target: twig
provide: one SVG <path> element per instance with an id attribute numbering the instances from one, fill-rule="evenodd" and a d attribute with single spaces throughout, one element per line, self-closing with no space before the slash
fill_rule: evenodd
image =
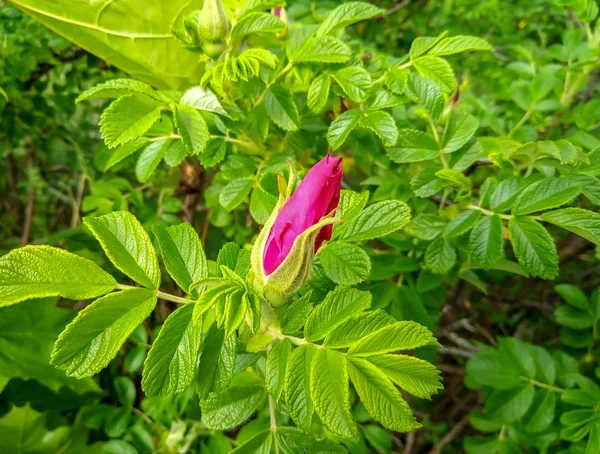
<path id="1" fill-rule="evenodd" d="M 415 432 L 411 432 L 407 435 L 406 440 L 406 442 L 404 454 L 411 454 L 414 445 L 415 439 Z"/>
<path id="2" fill-rule="evenodd" d="M 79 180 L 76 197 L 74 202 L 72 215 L 71 220 L 71 228 L 76 227 L 78 222 L 80 218 L 79 216 L 79 212 L 81 205 L 83 194 L 85 188 L 85 184 L 87 177 L 86 173 L 82 173 Z"/>
<path id="3" fill-rule="evenodd" d="M 21 244 L 24 245 L 28 244 L 30 239 L 32 224 L 35 210 L 36 188 L 30 180 L 30 186 L 28 192 L 28 199 L 25 212 L 23 232 L 22 233 Z M 33 138 L 29 138 L 29 143 L 27 157 L 28 165 L 33 167 L 34 163 L 34 153 Z"/>
<path id="4" fill-rule="evenodd" d="M 450 443 L 463 431 L 465 427 L 468 423 L 468 414 L 465 414 L 459 422 L 455 425 L 453 427 L 429 452 L 429 454 L 440 454 L 443 448 Z"/>
<path id="5" fill-rule="evenodd" d="M 402 0 L 391 7 L 380 16 L 384 19 L 390 16 L 399 11 L 405 7 L 409 4 L 411 0 Z"/>

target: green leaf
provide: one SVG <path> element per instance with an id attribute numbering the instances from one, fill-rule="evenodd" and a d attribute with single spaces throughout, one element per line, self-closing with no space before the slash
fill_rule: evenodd
<path id="1" fill-rule="evenodd" d="M 165 154 L 164 159 L 165 163 L 171 167 L 175 167 L 179 166 L 188 155 L 187 148 L 186 150 L 185 146 L 182 141 L 173 141 L 169 146 L 168 150 Z"/>
<path id="2" fill-rule="evenodd" d="M 235 366 L 236 352 L 236 340 L 234 336 L 226 338 L 224 330 L 218 327 L 216 323 L 213 323 L 203 341 L 200 359 L 198 366 L 198 379 L 196 387 L 197 392 L 200 399 L 205 399 L 211 391 L 219 392 L 227 388 L 231 381 Z"/>
<path id="3" fill-rule="evenodd" d="M 325 339 L 324 345 L 330 348 L 345 348 L 349 347 L 360 340 L 364 337 L 394 322 L 395 319 L 380 309 L 375 311 L 357 314 L 345 320 L 330 330 Z"/>
<path id="4" fill-rule="evenodd" d="M 284 386 L 286 375 L 286 368 L 291 351 L 291 342 L 286 338 L 274 343 L 268 353 L 265 368 L 265 384 L 268 392 L 272 395 L 276 402 L 278 401 Z"/>
<path id="5" fill-rule="evenodd" d="M 251 438 L 245 441 L 230 452 L 230 454 L 267 454 L 271 452 L 273 441 L 273 432 L 270 430 L 265 430 L 255 435 Z"/>
<path id="6" fill-rule="evenodd" d="M 189 106 L 199 110 L 210 112 L 224 116 L 229 116 L 222 106 L 215 94 L 209 90 L 201 87 L 193 87 L 184 93 L 180 100 L 180 105 Z"/>
<path id="7" fill-rule="evenodd" d="M 442 56 L 455 54 L 466 51 L 491 51 L 492 48 L 488 42 L 481 38 L 470 36 L 459 35 L 454 37 L 446 38 L 440 41 L 429 51 L 428 55 Z"/>
<path id="8" fill-rule="evenodd" d="M 514 215 L 522 215 L 547 210 L 571 202 L 581 191 L 580 186 L 574 186 L 564 178 L 556 177 L 554 178 L 547 178 L 530 185 L 521 192 L 515 201 L 512 211 Z"/>
<path id="9" fill-rule="evenodd" d="M 523 383 L 521 379 L 521 372 L 516 362 L 508 355 L 502 354 L 499 350 L 488 347 L 485 348 L 467 361 L 466 370 L 469 377 L 474 377 L 478 384 L 481 383 L 478 387 L 485 385 L 493 388 L 504 389 L 509 389 L 517 387 Z"/>
<path id="10" fill-rule="evenodd" d="M 425 264 L 433 273 L 440 274 L 445 274 L 453 267 L 456 262 L 456 252 L 451 242 L 446 239 L 442 236 L 439 236 L 428 245 L 425 255 Z"/>
<path id="11" fill-rule="evenodd" d="M 456 79 L 451 66 L 446 60 L 435 56 L 423 56 L 412 60 L 413 65 L 420 75 L 437 82 L 446 93 L 452 93 L 456 91 L 457 87 Z"/>
<path id="12" fill-rule="evenodd" d="M 332 10 L 325 20 L 320 26 L 317 31 L 317 36 L 321 36 L 329 34 L 339 29 L 360 21 L 367 20 L 380 14 L 385 11 L 373 5 L 363 2 L 346 2 Z"/>
<path id="13" fill-rule="evenodd" d="M 500 182 L 491 194 L 489 203 L 491 209 L 497 212 L 506 211 L 512 207 L 519 192 L 527 185 L 521 178 L 510 178 Z"/>
<path id="14" fill-rule="evenodd" d="M 239 16 L 241 17 L 246 14 L 255 11 L 270 9 L 272 8 L 285 6 L 285 0 L 247 0 L 243 2 L 243 3 L 239 11 Z"/>
<path id="15" fill-rule="evenodd" d="M 289 411 L 290 416 L 295 423 L 305 431 L 310 431 L 314 410 L 310 392 L 311 367 L 314 356 L 317 350 L 312 344 L 304 344 L 295 349 L 291 354 L 287 366 L 285 380 L 285 401 Z"/>
<path id="16" fill-rule="evenodd" d="M 105 172 L 111 168 L 149 143 L 149 139 L 145 137 L 141 137 L 134 140 L 123 145 L 121 145 L 109 151 L 111 153 L 99 166 L 98 164 L 99 169 Z"/>
<path id="17" fill-rule="evenodd" d="M 450 239 L 458 237 L 466 233 L 473 228 L 473 227 L 481 217 L 481 211 L 477 210 L 465 210 L 449 222 L 446 226 L 443 233 L 444 238 Z"/>
<path id="18" fill-rule="evenodd" d="M 30 299 L 16 306 L 0 307 L 0 390 L 14 378 L 25 380 L 34 379 L 46 388 L 55 392 L 58 399 L 65 393 L 69 396 L 91 392 L 96 393 L 100 391 L 98 385 L 91 379 L 80 380 L 67 376 L 63 370 L 58 369 L 50 364 L 51 354 L 54 342 L 64 328 L 75 316 L 76 312 L 55 306 L 56 298 Z M 32 395 L 28 400 L 35 400 Z"/>
<path id="19" fill-rule="evenodd" d="M 441 143 L 444 153 L 451 153 L 457 151 L 469 141 L 479 127 L 479 122 L 476 118 L 462 110 L 453 110 L 447 123 Z"/>
<path id="20" fill-rule="evenodd" d="M 369 206 L 365 209 L 354 219 L 348 223 L 346 228 L 340 236 L 340 239 L 347 241 L 363 241 L 382 237 L 400 229 L 410 222 L 410 210 L 407 205 L 403 202 L 395 200 L 387 200 Z"/>
<path id="21" fill-rule="evenodd" d="M 441 234 L 446 225 L 446 221 L 439 216 L 428 214 L 419 214 L 405 227 L 405 231 L 409 234 L 423 240 L 432 240 Z"/>
<path id="22" fill-rule="evenodd" d="M 371 267 L 370 259 L 363 249 L 354 245 L 342 242 L 334 242 L 319 250 L 319 256 L 324 270 L 328 277 L 336 283 L 346 285 L 354 285 L 367 279 L 370 273 Z"/>
<path id="23" fill-rule="evenodd" d="M 362 338 L 348 349 L 348 355 L 361 357 L 377 355 L 402 350 L 409 350 L 428 345 L 437 345 L 437 342 L 432 333 L 425 327 L 413 321 L 401 321 L 383 327 L 377 331 Z"/>
<path id="24" fill-rule="evenodd" d="M 112 276 L 105 272 L 90 260 L 75 255 L 61 249 L 41 245 L 39 246 L 27 246 L 13 250 L 0 258 L 0 307 L 14 304 L 32 298 L 52 296 L 60 296 L 74 300 L 95 298 L 116 289 L 117 283 Z"/>
<path id="25" fill-rule="evenodd" d="M 408 78 L 410 73 L 407 69 L 391 68 L 385 73 L 384 81 L 385 85 L 395 94 L 402 95 L 404 92 Z"/>
<path id="26" fill-rule="evenodd" d="M 484 216 L 475 226 L 471 232 L 469 239 L 469 251 L 472 259 L 484 269 L 488 269 L 494 266 L 498 260 L 502 259 L 504 242 L 503 237 L 503 226 L 502 221 L 498 215 Z"/>
<path id="27" fill-rule="evenodd" d="M 439 178 L 445 182 L 452 187 L 456 187 L 460 189 L 471 190 L 471 180 L 467 177 L 461 172 L 454 169 L 445 168 L 437 171 L 435 175 Z"/>
<path id="28" fill-rule="evenodd" d="M 392 116 L 386 112 L 382 111 L 374 111 L 362 116 L 359 121 L 360 126 L 372 130 L 383 142 L 386 147 L 394 146 L 397 142 L 399 133 L 395 122 Z"/>
<path id="29" fill-rule="evenodd" d="M 567 284 L 561 284 L 554 287 L 555 291 L 570 305 L 575 308 L 585 311 L 589 311 L 589 303 L 585 293 L 577 287 L 573 285 Z"/>
<path id="30" fill-rule="evenodd" d="M 518 388 L 506 390 L 497 390 L 491 395 L 486 403 L 486 406 L 492 408 L 491 416 L 495 418 L 500 418 L 504 421 L 511 422 L 517 421 L 525 415 L 530 407 L 533 401 L 535 390 L 533 384 L 529 384 Z"/>
<path id="31" fill-rule="evenodd" d="M 248 298 L 242 290 L 239 290 L 228 293 L 225 298 L 225 309 L 224 313 L 225 321 L 225 337 L 228 338 L 232 335 L 243 322 L 248 310 L 249 302 Z"/>
<path id="32" fill-rule="evenodd" d="M 440 371 L 433 365 L 421 359 L 411 356 L 396 354 L 393 355 L 388 354 L 384 355 L 368 357 L 368 361 L 378 368 L 382 372 L 394 383 L 405 391 L 417 397 L 429 399 L 432 394 L 436 394 L 443 386 L 441 382 Z"/>
<path id="33" fill-rule="evenodd" d="M 287 307 L 281 319 L 281 329 L 283 334 L 288 334 L 288 335 L 297 333 L 305 324 L 312 310 L 311 295 L 311 290 L 304 295 L 296 299 L 289 305 Z"/>
<path id="34" fill-rule="evenodd" d="M 356 425 L 352 417 L 349 398 L 348 374 L 345 356 L 337 352 L 322 348 L 315 353 L 312 363 L 310 381 L 311 397 L 315 411 L 325 426 L 333 433 L 339 436 L 353 439 L 358 436 Z"/>
<path id="35" fill-rule="evenodd" d="M 129 142 L 145 134 L 161 116 L 161 104 L 151 100 L 138 97 L 134 95 L 129 95 L 118 99 L 111 104 L 103 113 L 100 120 L 100 130 L 106 145 L 110 148 Z"/>
<path id="36" fill-rule="evenodd" d="M 295 131 L 299 129 L 301 124 L 300 119 L 296 105 L 289 90 L 286 89 L 280 85 L 273 85 L 266 90 L 264 105 L 269 116 L 278 126 L 287 131 Z"/>
<path id="37" fill-rule="evenodd" d="M 600 214 L 590 211 L 578 208 L 566 208 L 564 209 L 542 213 L 541 218 L 545 221 L 570 231 L 578 235 L 599 246 L 600 246 Z"/>
<path id="38" fill-rule="evenodd" d="M 524 418 L 526 422 L 525 429 L 530 433 L 538 433 L 547 429 L 552 423 L 555 417 L 556 399 L 556 395 L 553 391 L 543 389 L 536 391 L 533 402 L 528 413 Z"/>
<path id="39" fill-rule="evenodd" d="M 69 375 L 79 378 L 92 376 L 107 366 L 136 327 L 148 317 L 154 308 L 157 300 L 156 294 L 150 290 L 138 288 L 125 290 L 109 294 L 97 300 L 78 313 L 76 317 L 59 336 L 52 353 L 52 364 L 61 369 L 65 370 Z"/>
<path id="40" fill-rule="evenodd" d="M 432 120 L 436 123 L 440 120 L 444 107 L 444 97 L 442 91 L 436 83 L 414 73 L 411 73 L 407 81 L 405 91 L 408 97 L 425 108 Z"/>
<path id="41" fill-rule="evenodd" d="M 252 190 L 249 207 L 251 215 L 257 223 L 262 224 L 266 223 L 277 203 L 277 198 L 263 189 L 262 187 L 257 187 Z"/>
<path id="42" fill-rule="evenodd" d="M 234 209 L 242 203 L 250 193 L 255 181 L 253 178 L 241 178 L 230 181 L 222 190 L 219 196 L 219 200 L 221 205 L 225 210 L 230 211 Z"/>
<path id="43" fill-rule="evenodd" d="M 291 60 L 298 63 L 343 63 L 348 61 L 352 54 L 350 48 L 340 40 L 331 36 L 325 36 L 321 37 L 311 37 L 304 42 L 291 56 Z"/>
<path id="44" fill-rule="evenodd" d="M 92 99 L 113 98 L 119 98 L 125 96 L 134 94 L 143 95 L 142 98 L 146 97 L 163 103 L 165 99 L 160 93 L 155 91 L 149 84 L 135 80 L 122 78 L 107 81 L 97 85 L 85 91 L 76 99 L 76 103 L 86 100 Z"/>
<path id="45" fill-rule="evenodd" d="M 350 109 L 339 116 L 330 124 L 327 134 L 327 140 L 332 149 L 335 150 L 339 148 L 345 141 L 349 134 L 359 122 L 362 115 L 362 111 L 355 109 Z"/>
<path id="46" fill-rule="evenodd" d="M 370 75 L 363 67 L 350 66 L 333 73 L 333 77 L 342 89 L 348 98 L 356 102 L 364 102 L 369 94 L 372 83 Z"/>
<path id="47" fill-rule="evenodd" d="M 439 147 L 434 138 L 422 131 L 406 129 L 402 129 L 398 131 L 399 137 L 395 148 L 391 148 L 385 151 L 390 159 L 397 163 L 403 163 L 425 161 L 439 157 Z"/>
<path id="48" fill-rule="evenodd" d="M 150 178 L 152 174 L 168 151 L 170 143 L 169 139 L 161 139 L 150 143 L 142 152 L 136 164 L 135 173 L 138 180 L 143 183 L 147 182 Z"/>
<path id="49" fill-rule="evenodd" d="M 208 128 L 201 114 L 193 107 L 180 105 L 175 108 L 174 116 L 177 129 L 183 143 L 190 154 L 195 155 L 199 154 L 204 151 L 209 140 L 209 133 Z"/>
<path id="50" fill-rule="evenodd" d="M 410 408 L 397 389 L 385 375 L 373 365 L 364 359 L 349 357 L 349 372 L 351 380 L 361 400 L 370 416 L 388 429 L 398 432 L 408 432 L 421 427 L 414 417 Z"/>
<path id="51" fill-rule="evenodd" d="M 554 316 L 558 324 L 577 330 L 589 329 L 594 323 L 594 319 L 587 310 L 583 311 L 566 305 L 560 305 L 554 312 Z"/>
<path id="52" fill-rule="evenodd" d="M 249 34 L 256 33 L 277 33 L 286 29 L 286 24 L 274 14 L 268 13 L 255 12 L 244 16 L 236 23 L 231 32 L 231 39 L 237 39 Z"/>
<path id="53" fill-rule="evenodd" d="M 358 312 L 362 312 L 370 306 L 371 302 L 371 294 L 367 292 L 345 287 L 337 287 L 336 289 L 328 293 L 323 302 L 316 307 L 312 312 L 306 323 L 304 330 L 305 337 L 308 341 L 313 342 L 324 338 L 327 333 L 337 325 L 347 318 Z"/>
<path id="54" fill-rule="evenodd" d="M 436 37 L 420 36 L 414 39 L 409 50 L 409 55 L 412 60 L 424 54 L 434 46 L 435 44 L 443 39 L 447 33 L 443 31 L 443 33 Z"/>
<path id="55" fill-rule="evenodd" d="M 335 225 L 333 231 L 333 236 L 334 238 L 343 233 L 348 223 L 357 217 L 366 205 L 370 194 L 367 192 L 360 193 L 348 190 L 341 190 L 339 204 L 335 214 L 344 221 L 344 223 Z"/>
<path id="56" fill-rule="evenodd" d="M 202 244 L 198 235 L 192 226 L 186 223 L 180 224 L 166 228 L 162 227 L 156 227 L 154 231 L 160 253 L 168 273 L 174 279 L 178 286 L 187 293 L 190 293 L 190 286 L 200 279 L 208 277 L 208 266 Z"/>
<path id="57" fill-rule="evenodd" d="M 145 361 L 141 385 L 144 392 L 147 396 L 163 396 L 185 392 L 192 382 L 195 376 L 202 331 L 201 326 L 197 326 L 193 323 L 192 316 L 194 308 L 194 304 L 187 304 L 180 307 L 167 318 L 151 348 Z"/>
<path id="58" fill-rule="evenodd" d="M 211 393 L 206 399 L 201 401 L 202 417 L 202 423 L 212 430 L 228 430 L 240 425 L 249 418 L 252 414 L 262 403 L 265 397 L 265 391 L 263 386 L 251 385 L 237 386 L 231 387 L 220 393 Z"/>
<path id="59" fill-rule="evenodd" d="M 156 254 L 148 235 L 134 216 L 127 211 L 117 211 L 106 215 L 94 218 L 90 217 L 84 218 L 84 223 L 92 232 L 96 238 L 101 244 L 107 256 L 117 268 L 136 282 L 151 289 L 158 289 L 160 282 L 160 270 Z"/>
<path id="60" fill-rule="evenodd" d="M 324 73 L 316 77 L 310 85 L 307 96 L 307 104 L 310 110 L 317 114 L 323 111 L 327 103 L 328 97 L 329 95 L 331 82 L 329 74 Z"/>
<path id="61" fill-rule="evenodd" d="M 509 220 L 509 231 L 514 251 L 518 261 L 529 274 L 546 279 L 552 279 L 556 277 L 558 273 L 558 257 L 554 243 L 552 238 L 546 230 L 538 223 L 527 217 L 517 217 Z"/>

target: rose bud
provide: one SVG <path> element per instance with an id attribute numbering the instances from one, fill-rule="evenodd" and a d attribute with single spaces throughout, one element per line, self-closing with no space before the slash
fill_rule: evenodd
<path id="1" fill-rule="evenodd" d="M 311 269 L 313 258 L 325 240 L 331 239 L 333 224 L 341 221 L 333 215 L 338 205 L 340 196 L 342 172 L 341 159 L 327 155 L 310 170 L 292 195 L 295 179 L 295 175 L 291 168 L 289 181 L 286 186 L 283 178 L 279 177 L 280 196 L 277 205 L 258 236 L 252 251 L 252 268 L 256 285 L 261 289 L 274 306 L 282 304 L 286 297 L 298 290 L 307 279 Z"/>
<path id="2" fill-rule="evenodd" d="M 200 39 L 204 42 L 212 42 L 221 41 L 226 38 L 229 31 L 230 25 L 226 12 L 220 0 L 205 0 L 202 9 L 198 18 L 198 32 Z"/>

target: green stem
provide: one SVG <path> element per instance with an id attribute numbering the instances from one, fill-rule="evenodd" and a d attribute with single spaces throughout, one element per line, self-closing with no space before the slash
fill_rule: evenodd
<path id="1" fill-rule="evenodd" d="M 476 205 L 470 204 L 467 208 L 469 209 L 481 211 L 484 215 L 490 216 L 495 215 L 499 216 L 502 219 L 509 220 L 514 218 L 514 216 L 512 215 L 507 215 L 493 212 L 493 211 L 488 210 Z"/>
<path id="2" fill-rule="evenodd" d="M 173 295 L 163 292 L 159 290 L 155 290 L 158 298 L 168 301 L 174 302 L 180 304 L 184 304 L 195 303 L 194 299 L 184 298 Z M 122 284 L 118 284 L 117 289 L 121 290 L 138 289 L 141 287 L 139 287 L 126 285 Z"/>
<path id="3" fill-rule="evenodd" d="M 524 125 L 526 121 L 530 118 L 533 113 L 533 106 L 532 106 L 525 112 L 523 116 L 515 126 L 511 129 L 507 135 L 508 137 L 512 137 L 512 135 Z"/>
<path id="4" fill-rule="evenodd" d="M 295 336 L 284 335 L 281 331 L 274 327 L 269 327 L 267 332 L 277 339 L 282 339 L 286 338 L 288 339 L 294 344 L 299 346 L 300 345 L 308 344 L 309 342 L 302 338 L 294 337 Z M 320 346 L 316 344 L 312 344 L 319 348 Z"/>
<path id="5" fill-rule="evenodd" d="M 165 139 L 181 139 L 181 136 L 176 134 L 170 134 L 170 135 L 154 137 L 154 138 L 149 139 L 150 142 L 153 142 Z"/>
<path id="6" fill-rule="evenodd" d="M 528 382 L 533 385 L 538 387 L 561 393 L 566 391 L 565 389 L 550 385 L 540 382 L 534 379 L 529 378 L 524 376 L 520 377 L 522 381 Z"/>

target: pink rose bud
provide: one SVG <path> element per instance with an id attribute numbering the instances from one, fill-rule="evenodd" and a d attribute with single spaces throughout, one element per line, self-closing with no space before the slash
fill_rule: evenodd
<path id="1" fill-rule="evenodd" d="M 273 14 L 278 17 L 281 17 L 282 8 L 281 7 L 277 7 L 273 9 Z"/>
<path id="2" fill-rule="evenodd" d="M 310 170 L 292 195 L 295 177 L 292 171 L 287 187 L 280 183 L 280 197 L 277 205 L 256 241 L 252 255 L 252 262 L 255 278 L 260 277 L 261 283 L 267 291 L 280 295 L 288 295 L 296 291 L 308 277 L 312 263 L 312 259 L 325 240 L 331 239 L 333 224 L 340 221 L 332 216 L 339 203 L 342 176 L 341 159 L 328 155 Z"/>

